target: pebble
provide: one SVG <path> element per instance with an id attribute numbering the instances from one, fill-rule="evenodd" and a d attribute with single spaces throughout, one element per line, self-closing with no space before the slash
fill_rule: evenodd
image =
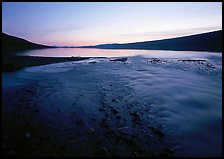
<path id="1" fill-rule="evenodd" d="M 118 110 L 114 108 L 112 108 L 112 112 L 116 114 L 118 113 Z"/>
<path id="2" fill-rule="evenodd" d="M 93 134 L 95 131 L 92 127 L 90 130 Z"/>
<path id="3" fill-rule="evenodd" d="M 106 109 L 104 108 L 99 108 L 99 111 L 104 111 Z"/>
<path id="4" fill-rule="evenodd" d="M 92 61 L 88 63 L 94 64 L 97 63 L 96 61 Z"/>
<path id="5" fill-rule="evenodd" d="M 135 112 L 130 112 L 130 114 L 136 117 L 139 117 L 139 114 Z"/>
<path id="6" fill-rule="evenodd" d="M 63 109 L 58 110 L 61 112 L 63 112 Z"/>
<path id="7" fill-rule="evenodd" d="M 78 126 L 82 124 L 82 119 L 78 119 L 76 122 L 77 127 Z"/>
<path id="8" fill-rule="evenodd" d="M 158 130 L 155 130 L 155 134 L 160 137 L 164 137 L 165 135 L 162 131 Z"/>
<path id="9" fill-rule="evenodd" d="M 118 115 L 117 114 L 116 119 L 120 120 L 121 118 L 122 117 Z"/>
<path id="10" fill-rule="evenodd" d="M 26 138 L 30 138 L 31 136 L 31 134 L 29 133 L 27 133 L 25 134 Z"/>
<path id="11" fill-rule="evenodd" d="M 133 134 L 130 136 L 133 138 L 137 138 L 137 135 Z"/>
<path id="12" fill-rule="evenodd" d="M 108 152 L 107 148 L 106 147 L 102 147 L 101 150 L 104 152 Z"/>
<path id="13" fill-rule="evenodd" d="M 168 153 L 174 153 L 174 150 L 169 148 L 165 148 L 164 151 Z"/>
<path id="14" fill-rule="evenodd" d="M 138 154 L 135 150 L 133 153 L 136 157 Z"/>
<path id="15" fill-rule="evenodd" d="M 144 131 L 142 132 L 146 134 L 148 132 L 146 130 L 142 130 Z"/>

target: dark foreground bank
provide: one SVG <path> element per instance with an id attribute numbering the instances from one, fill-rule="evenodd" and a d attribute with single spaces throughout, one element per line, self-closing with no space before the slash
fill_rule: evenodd
<path id="1" fill-rule="evenodd" d="M 14 56 L 8 56 L 4 58 L 3 57 L 2 64 L 2 72 L 14 71 L 17 70 L 21 69 L 25 67 L 36 66 L 45 65 L 55 63 L 65 62 L 72 61 L 76 61 L 89 59 L 89 57 L 43 57 L 25 56 L 18 56 L 12 55 Z"/>

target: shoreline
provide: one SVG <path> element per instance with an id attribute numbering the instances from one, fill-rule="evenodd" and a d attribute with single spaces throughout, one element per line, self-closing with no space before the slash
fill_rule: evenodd
<path id="1" fill-rule="evenodd" d="M 192 156 L 220 156 L 221 152 L 221 112 L 221 79 L 222 72 L 220 67 L 221 57 L 217 60 L 214 55 L 205 61 L 199 61 L 194 59 L 182 61 L 174 61 L 166 59 L 150 59 L 141 57 L 131 57 L 124 63 L 125 58 L 115 59 L 89 60 L 85 62 L 72 62 L 68 64 L 48 65 L 38 68 L 22 70 L 14 73 L 3 74 L 3 152 L 3 156 L 50 156 L 83 157 L 87 156 L 94 157 L 102 156 L 151 157 L 173 156 L 177 157 Z M 212 147 L 204 137 L 213 142 Z M 209 128 L 215 127 L 216 133 Z M 207 97 L 202 99 L 194 97 Z M 207 149 L 212 150 L 205 153 Z M 197 138 L 203 135 L 203 138 Z"/>
<path id="2" fill-rule="evenodd" d="M 49 57 L 31 56 L 19 56 L 14 55 L 10 56 L 2 57 L 3 58 L 2 63 L 2 72 L 7 72 L 16 71 L 25 68 L 25 67 L 38 66 L 50 64 L 63 62 L 76 61 L 85 60 L 90 58 L 92 57 Z M 106 58 L 104 57 L 95 57 L 98 58 Z"/>
<path id="3" fill-rule="evenodd" d="M 167 144 L 171 140 L 168 134 L 162 128 L 158 127 L 160 121 L 152 122 L 148 119 L 149 111 L 152 115 L 153 112 L 151 104 L 146 103 L 137 96 L 135 91 L 122 76 L 116 73 L 122 72 L 126 70 L 122 61 L 115 62 L 110 62 L 109 66 L 107 62 L 90 63 L 78 66 L 77 68 L 75 63 L 72 70 L 64 72 L 52 73 L 47 74 L 43 73 L 32 75 L 32 73 L 27 72 L 21 76 L 14 76 L 15 80 L 24 84 L 12 88 L 7 88 L 3 90 L 4 119 L 3 128 L 4 126 L 3 139 L 4 146 L 3 149 L 4 156 L 23 156 L 30 157 L 34 156 L 43 157 L 54 156 L 77 157 L 88 157 L 135 156 L 174 156 L 173 145 Z M 122 69 L 117 72 L 113 67 Z"/>

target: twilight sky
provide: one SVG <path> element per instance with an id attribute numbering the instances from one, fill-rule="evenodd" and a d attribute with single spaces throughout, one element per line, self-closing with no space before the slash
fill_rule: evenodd
<path id="1" fill-rule="evenodd" d="M 187 3 L 179 2 L 138 2 L 121 2 L 123 3 L 115 2 L 2 2 L 2 32 L 29 40 L 33 42 L 48 45 L 66 46 L 91 45 L 106 43 L 121 43 L 156 40 L 175 37 L 213 31 L 222 29 L 222 2 L 185 2 Z"/>

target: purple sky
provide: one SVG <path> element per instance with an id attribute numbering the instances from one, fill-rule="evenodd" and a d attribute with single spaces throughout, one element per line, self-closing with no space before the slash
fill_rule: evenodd
<path id="1" fill-rule="evenodd" d="M 127 3 L 109 2 L 50 2 L 2 2 L 2 32 L 23 38 L 33 42 L 48 45 L 68 46 L 69 45 L 92 45 L 106 43 L 120 43 L 144 41 L 155 40 L 180 36 L 189 35 L 217 30 L 222 30 L 222 2 L 188 2 L 184 3 L 170 2 L 167 3 L 163 2 L 142 2 L 136 3 L 132 2 Z"/>

